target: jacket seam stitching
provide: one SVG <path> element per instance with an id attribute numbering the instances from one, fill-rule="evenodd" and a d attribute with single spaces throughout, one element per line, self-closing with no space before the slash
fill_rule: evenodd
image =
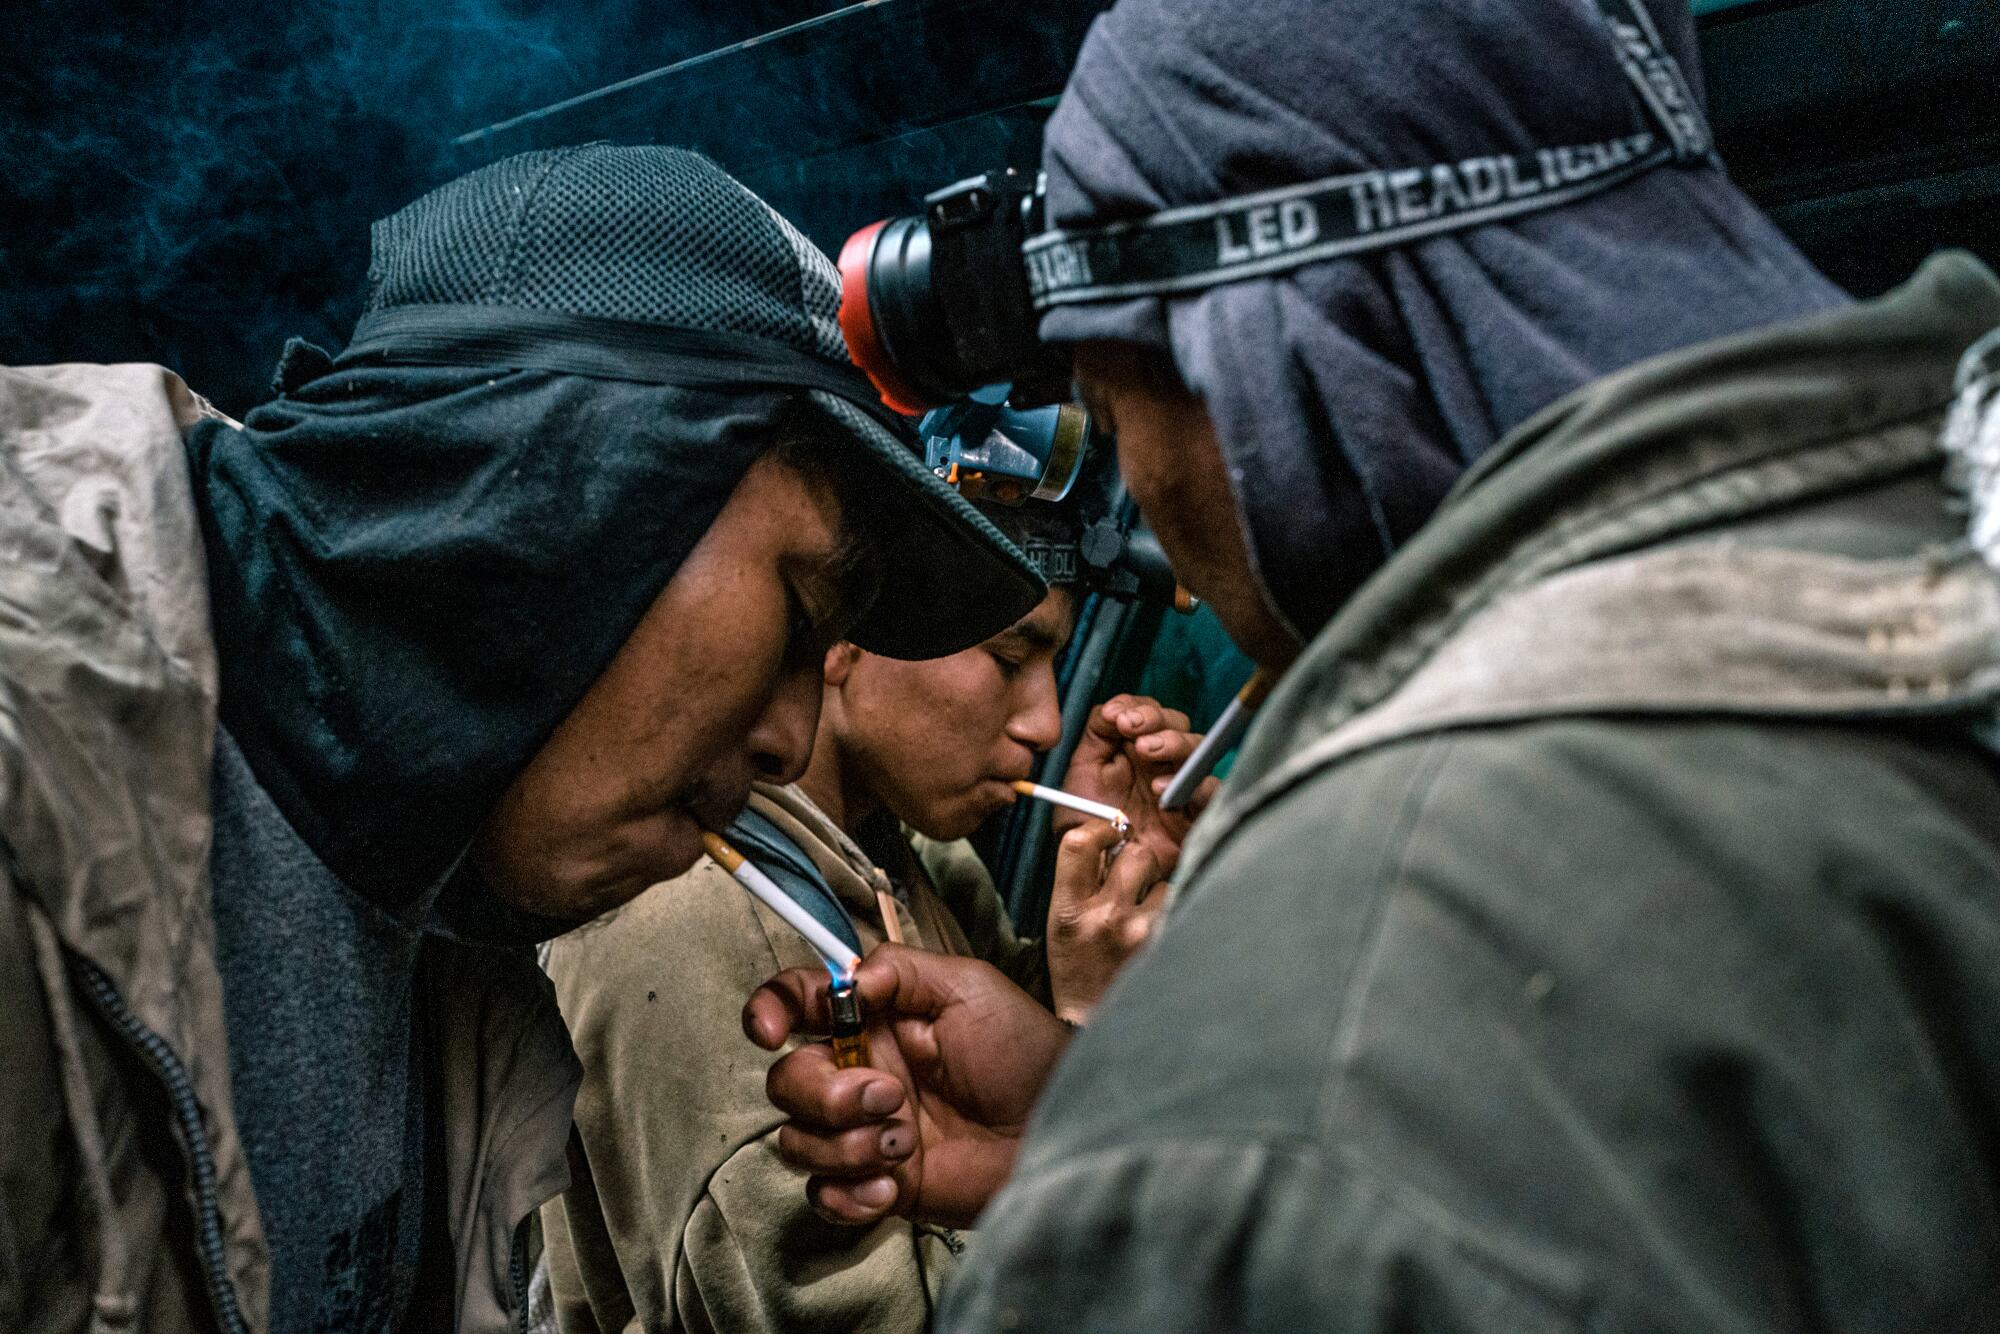
<path id="1" fill-rule="evenodd" d="M 556 152 L 543 164 L 526 190 L 512 220 L 512 234 L 504 262 L 489 288 L 488 300 L 498 303 L 516 302 L 518 298 L 512 288 L 525 252 L 531 216 L 540 201 L 541 194 L 555 170 L 583 149 L 574 147 Z"/>
<path id="2" fill-rule="evenodd" d="M 701 1194 L 695 1202 L 695 1207 L 681 1222 L 676 1270 L 685 1266 L 692 1280 L 696 1270 L 689 1258 L 688 1236 L 689 1228 L 702 1200 L 707 1200 L 712 1204 L 715 1216 L 747 1272 L 749 1251 L 738 1237 L 728 1216 L 714 1196 L 711 1188 L 715 1175 L 743 1150 L 739 1148 L 729 1155 L 704 1182 Z M 756 1295 L 760 1313 L 768 1314 L 768 1305 L 760 1287 L 753 1282 L 749 1286 Z M 677 1286 L 670 1275 L 667 1287 L 670 1302 L 678 1314 L 679 1303 L 671 1298 Z M 707 1313 L 709 1304 L 703 1295 L 703 1313 Z M 701 1283 L 694 1281 L 696 1293 L 702 1292 Z"/>
<path id="3" fill-rule="evenodd" d="M 68 956 L 80 977 L 93 992 L 108 1021 L 132 1044 L 165 1086 L 187 1160 L 185 1166 L 196 1198 L 197 1252 L 220 1326 L 233 1334 L 244 1334 L 248 1327 L 229 1267 L 212 1148 L 201 1105 L 187 1070 L 170 1046 L 129 1011 L 107 974 L 82 955 Z"/>
<path id="4" fill-rule="evenodd" d="M 32 941 L 35 963 L 49 1008 L 50 1029 L 60 1064 L 63 1105 L 90 1190 L 90 1199 L 107 1261 L 115 1256 L 118 1263 L 125 1259 L 125 1242 L 108 1225 L 117 1216 L 112 1190 L 104 1170 L 106 1158 L 101 1132 L 87 1088 L 80 1085 L 86 1068 L 76 1027 L 74 1007 L 70 1004 L 69 975 L 62 959 L 62 945 L 39 903 L 24 895 L 20 896 Z M 0 865 L 11 863 L 11 852 L 0 842 Z M 123 1267 L 122 1263 L 100 1264 L 100 1280 L 104 1269 Z M 95 1290 L 94 1297 L 102 1297 L 102 1289 Z"/>
<path id="5" fill-rule="evenodd" d="M 1360 1031 L 1367 993 L 1371 990 L 1386 946 L 1394 910 L 1403 893 L 1404 881 L 1414 842 L 1414 833 L 1451 745 L 1449 738 L 1426 738 L 1399 806 L 1392 836 L 1386 841 L 1370 882 L 1375 886 L 1362 956 L 1345 983 L 1334 1042 L 1330 1046 L 1314 1116 L 1314 1130 L 1323 1134 L 1337 1116 L 1344 1094 L 1349 1061 Z"/>

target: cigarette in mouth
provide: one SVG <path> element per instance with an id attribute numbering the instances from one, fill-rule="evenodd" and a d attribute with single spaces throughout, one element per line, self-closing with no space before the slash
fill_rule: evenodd
<path id="1" fill-rule="evenodd" d="M 851 977 L 859 961 L 854 951 L 802 908 L 760 869 L 718 835 L 704 830 L 703 841 L 707 853 L 749 892 L 779 915 L 786 923 L 801 933 L 820 954 L 836 978 Z"/>
<path id="2" fill-rule="evenodd" d="M 1131 821 L 1124 812 L 1112 806 L 1072 795 L 1066 792 L 1027 781 L 1016 781 L 1010 785 L 1017 794 L 1075 810 L 1110 822 L 1120 834 L 1130 831 Z"/>

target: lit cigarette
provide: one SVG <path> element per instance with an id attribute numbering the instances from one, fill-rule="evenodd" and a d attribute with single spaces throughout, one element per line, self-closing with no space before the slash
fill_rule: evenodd
<path id="1" fill-rule="evenodd" d="M 851 976 L 859 961 L 854 951 L 802 908 L 761 870 L 716 834 L 704 830 L 703 841 L 708 854 L 753 895 L 804 936 L 821 955 L 836 976 Z"/>
<path id="2" fill-rule="evenodd" d="M 1162 794 L 1159 804 L 1162 810 L 1171 810 L 1185 805 L 1222 757 L 1237 745 L 1246 731 L 1255 712 L 1269 694 L 1276 679 L 1260 668 L 1253 673 L 1180 769 L 1175 774 Z"/>
<path id="3" fill-rule="evenodd" d="M 1110 822 L 1122 834 L 1130 829 L 1131 821 L 1125 813 L 1115 807 L 1075 796 L 1066 792 L 1027 781 L 1016 781 L 1011 784 L 1013 790 L 1022 795 L 1075 810 Z"/>

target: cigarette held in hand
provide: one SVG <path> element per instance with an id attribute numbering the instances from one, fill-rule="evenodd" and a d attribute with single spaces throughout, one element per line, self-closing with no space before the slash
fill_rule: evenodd
<path id="1" fill-rule="evenodd" d="M 1254 714 L 1275 684 L 1276 677 L 1260 668 L 1254 672 L 1170 782 L 1158 801 L 1161 810 L 1174 810 L 1186 804 L 1223 756 L 1240 742 L 1247 731 Z"/>
<path id="2" fill-rule="evenodd" d="M 1122 811 L 1106 804 L 1075 796 L 1066 792 L 1027 781 L 1016 781 L 1011 784 L 1012 789 L 1021 795 L 1079 811 L 1085 814 L 1110 821 L 1120 834 L 1128 833 L 1132 825 L 1129 817 Z"/>
<path id="3" fill-rule="evenodd" d="M 836 978 L 851 978 L 859 960 L 855 952 L 799 905 L 760 869 L 718 835 L 704 830 L 703 841 L 707 853 L 747 890 L 803 935 L 821 956 Z"/>

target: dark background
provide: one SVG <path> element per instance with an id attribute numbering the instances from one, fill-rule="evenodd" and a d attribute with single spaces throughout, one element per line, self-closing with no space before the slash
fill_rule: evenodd
<path id="1" fill-rule="evenodd" d="M 712 153 L 832 251 L 851 228 L 910 204 L 927 189 L 992 165 L 1033 166 L 1041 120 L 1098 0 L 651 0 L 533 5 L 505 0 L 400 0 L 260 6 L 204 0 L 146 6 L 15 0 L 0 35 L 0 365 L 68 360 L 165 362 L 226 409 L 239 413 L 262 397 L 285 337 L 298 334 L 337 348 L 354 317 L 367 258 L 367 224 L 453 173 L 521 148 L 602 138 L 691 144 Z M 1836 279 L 1861 292 L 1881 291 L 1940 243 L 2000 250 L 2000 4 L 1993 0 L 1701 0 L 1705 62 L 1718 138 L 1734 172 Z"/>
<path id="2" fill-rule="evenodd" d="M 498 119 L 839 6 L 837 0 L 615 0 L 536 5 L 505 0 L 383 0 L 266 4 L 205 0 L 145 4 L 14 0 L 0 29 L 0 190 L 9 201 L 0 225 L 0 362 L 163 360 L 224 406 L 239 411 L 260 397 L 285 336 L 297 333 L 337 347 L 352 321 L 367 260 L 367 225 L 458 169 L 451 137 Z"/>

